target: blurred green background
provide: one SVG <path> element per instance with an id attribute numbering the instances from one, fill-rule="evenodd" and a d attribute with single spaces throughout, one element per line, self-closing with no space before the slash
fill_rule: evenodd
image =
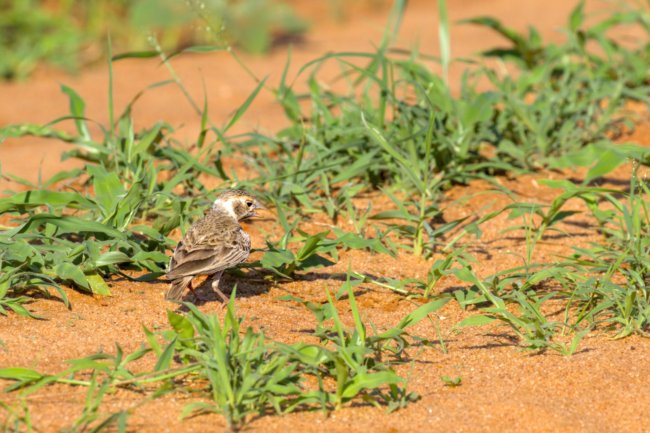
<path id="1" fill-rule="evenodd" d="M 164 50 L 174 50 L 197 44 L 225 46 L 235 45 L 248 52 L 265 53 L 276 40 L 298 36 L 307 29 L 307 23 L 298 17 L 290 5 L 278 0 L 48 0 L 0 0 L 0 78 L 7 80 L 21 80 L 30 76 L 39 64 L 48 64 L 74 73 L 80 66 L 105 58 L 109 33 L 116 52 L 153 49 L 155 44 Z"/>

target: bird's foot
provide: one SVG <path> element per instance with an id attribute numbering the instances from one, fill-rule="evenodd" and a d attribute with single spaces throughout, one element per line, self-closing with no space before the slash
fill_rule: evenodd
<path id="1" fill-rule="evenodd" d="M 227 305 L 229 301 L 229 299 L 220 289 L 213 287 L 213 289 L 217 295 L 221 298 L 223 305 Z"/>

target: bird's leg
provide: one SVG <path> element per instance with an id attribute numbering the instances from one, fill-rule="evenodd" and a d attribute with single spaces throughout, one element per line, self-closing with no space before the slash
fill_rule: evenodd
<path id="1" fill-rule="evenodd" d="M 197 293 L 194 289 L 192 283 L 191 279 L 188 285 L 188 287 L 193 296 L 196 302 L 197 301 L 201 301 L 201 300 Z"/>
<path id="2" fill-rule="evenodd" d="M 211 283 L 212 290 L 218 294 L 224 303 L 225 304 L 227 304 L 229 300 L 225 295 L 218 287 L 220 280 L 221 277 L 223 272 L 219 272 L 215 274 L 214 274 L 212 278 Z"/>

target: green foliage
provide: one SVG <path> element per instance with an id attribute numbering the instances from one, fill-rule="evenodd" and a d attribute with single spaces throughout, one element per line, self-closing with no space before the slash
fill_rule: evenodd
<path id="1" fill-rule="evenodd" d="M 367 239 L 357 235 L 334 228 L 333 238 L 328 238 L 330 230 L 311 235 L 299 230 L 299 236 L 293 236 L 293 229 L 290 228 L 276 244 L 267 240 L 267 250 L 259 262 L 253 263 L 247 266 L 255 268 L 259 266 L 264 270 L 269 270 L 283 278 L 292 279 L 297 271 L 305 272 L 319 268 L 331 266 L 338 262 L 340 249 L 348 250 L 355 249 L 367 250 L 373 253 L 395 255 L 392 251 L 386 248 L 379 239 Z M 295 252 L 288 247 L 290 243 L 297 243 L 302 246 Z"/>
<path id="2" fill-rule="evenodd" d="M 529 350 L 541 351 L 552 349 L 564 355 L 571 355 L 575 352 L 580 341 L 586 332 L 577 332 L 569 345 L 556 339 L 565 328 L 572 329 L 567 323 L 550 320 L 542 310 L 544 303 L 556 297 L 557 293 L 553 292 L 540 295 L 533 290 L 526 290 L 526 286 L 532 285 L 532 281 L 539 278 L 539 274 L 527 275 L 528 281 L 521 287 L 517 287 L 504 298 L 511 303 L 517 306 L 517 313 L 511 312 L 503 298 L 499 297 L 497 293 L 503 292 L 513 284 L 514 276 L 510 275 L 502 281 L 496 278 L 484 282 L 478 279 L 470 269 L 466 268 L 455 272 L 456 276 L 461 280 L 472 283 L 479 289 L 479 293 L 473 294 L 469 297 L 462 295 L 460 302 L 462 306 L 481 303 L 490 303 L 491 307 L 480 307 L 482 315 L 471 316 L 455 325 L 459 328 L 467 326 L 482 326 L 497 320 L 509 326 L 521 343 L 523 348 Z"/>
<path id="3" fill-rule="evenodd" d="M 632 175 L 628 194 L 608 189 L 575 185 L 568 181 L 546 182 L 564 190 L 549 206 L 517 204 L 506 207 L 513 217 L 537 215 L 537 224 L 531 217 L 525 224 L 527 250 L 524 266 L 503 270 L 481 281 L 468 266 L 452 272 L 461 280 L 474 285 L 469 291 L 456 291 L 455 296 L 462 307 L 477 306 L 482 314 L 462 320 L 457 326 L 483 326 L 497 319 L 511 328 L 525 348 L 535 350 L 551 349 L 566 355 L 574 354 L 580 341 L 590 330 L 599 328 L 615 332 L 614 337 L 619 338 L 634 334 L 646 335 L 650 324 L 650 295 L 647 288 L 650 275 L 650 189 L 645 181 L 638 178 L 636 166 Z M 583 200 L 605 239 L 586 247 L 574 247 L 574 253 L 568 257 L 562 257 L 555 264 L 533 262 L 535 246 L 549 230 L 556 230 L 556 224 L 576 213 L 565 209 L 567 202 L 571 199 Z M 544 304 L 560 305 L 565 314 L 555 320 L 550 318 Z M 561 341 L 563 337 L 573 334 L 569 341 Z"/>
<path id="4" fill-rule="evenodd" d="M 23 305 L 29 301 L 29 297 L 20 295 L 34 289 L 47 293 L 46 287 L 54 287 L 67 306 L 67 297 L 59 285 L 63 283 L 87 292 L 103 295 L 111 294 L 106 279 L 115 274 L 128 276 L 123 270 L 149 271 L 140 280 L 154 279 L 164 272 L 168 259 L 165 252 L 175 244 L 168 236 L 171 231 L 195 218 L 207 202 L 208 191 L 198 179 L 201 174 L 224 178 L 219 162 L 213 159 L 214 143 L 204 143 L 205 133 L 197 142 L 197 151 L 182 148 L 168 137 L 169 126 L 161 123 L 139 132 L 134 130 L 130 114 L 133 101 L 114 123 L 102 128 L 104 133 L 99 140 L 90 134 L 89 121 L 85 118 L 84 102 L 72 89 L 62 86 L 70 101 L 70 117 L 74 120 L 76 131 L 73 135 L 61 132 L 49 125 L 10 125 L 0 130 L 0 138 L 35 136 L 59 139 L 69 143 L 72 147 L 62 157 L 80 159 L 86 164 L 83 169 L 59 173 L 38 185 L 27 185 L 32 189 L 0 199 L 0 215 L 11 217 L 10 223 L 0 231 L 0 242 L 3 246 L 0 257 L 0 314 L 8 308 L 20 314 L 31 315 Z M 72 182 L 76 182 L 73 191 L 63 190 Z M 178 197 L 179 190 L 188 195 Z"/>
<path id="5" fill-rule="evenodd" d="M 81 32 L 75 29 L 73 20 L 64 14 L 54 15 L 40 5 L 38 0 L 1 0 L 0 5 L 0 49 L 3 53 L 0 57 L 0 77 L 4 79 L 21 79 L 30 75 L 39 62 L 47 62 L 71 71 L 77 60 L 77 53 L 82 41 Z"/>
<path id="6" fill-rule="evenodd" d="M 457 97 L 450 89 L 444 77 L 437 76 L 427 62 L 428 57 L 416 52 L 400 55 L 391 50 L 392 36 L 388 31 L 376 52 L 346 52 L 325 54 L 301 67 L 296 78 L 307 75 L 308 91 L 298 95 L 287 77 L 290 57 L 275 93 L 292 125 L 271 138 L 253 134 L 227 152 L 241 154 L 258 176 L 248 182 L 265 191 L 269 200 L 302 217 L 325 212 L 335 225 L 343 216 L 366 236 L 372 236 L 359 225 L 372 218 L 387 221 L 387 230 L 408 241 L 397 244 L 416 255 L 429 257 L 443 236 L 463 222 L 457 221 L 434 227 L 441 210 L 438 203 L 442 192 L 451 185 L 508 171 L 516 173 L 546 167 L 591 166 L 590 179 L 607 174 L 630 157 L 647 161 L 637 150 L 615 145 L 609 140 L 626 126 L 618 116 L 626 100 L 648 101 L 647 65 L 633 61 L 634 56 L 647 57 L 647 44 L 640 43 L 629 49 L 606 35 L 612 29 L 633 26 L 648 34 L 647 14 L 643 9 L 624 11 L 586 28 L 581 5 L 576 7 L 568 23 L 566 43 L 558 45 L 544 43 L 533 28 L 528 35 L 519 34 L 492 18 L 477 18 L 468 22 L 490 27 L 508 39 L 514 48 L 492 50 L 485 55 L 496 56 L 518 68 L 517 75 L 503 77 L 502 71 L 482 66 L 464 74 Z M 397 209 L 373 213 L 354 204 L 368 191 L 380 191 L 391 199 Z M 336 62 L 350 90 L 334 91 L 320 82 L 319 71 L 327 62 Z M 443 70 L 451 62 L 444 2 L 440 2 Z M 397 2 L 387 28 L 399 25 L 403 11 L 403 3 Z M 492 90 L 478 92 L 476 82 L 486 78 L 492 83 Z M 621 74 L 614 74 L 609 62 L 620 62 Z M 388 238 L 375 228 L 374 236 L 387 243 Z"/>
<path id="7" fill-rule="evenodd" d="M 303 232 L 301 237 L 293 240 L 302 242 L 302 247 L 295 253 L 288 248 L 288 243 L 293 232 L 289 231 L 282 238 L 277 246 L 267 242 L 268 250 L 264 255 L 260 261 L 262 268 L 273 271 L 281 277 L 291 279 L 296 271 L 306 271 L 325 266 L 330 266 L 335 263 L 318 254 L 318 252 L 332 251 L 332 247 L 323 241 L 330 231 L 323 232 L 313 235 L 308 235 Z"/>
<path id="8" fill-rule="evenodd" d="M 246 0 L 179 1 L 173 0 L 89 0 L 82 2 L 63 0 L 48 1 L 38 0 L 1 0 L 0 7 L 0 49 L 4 55 L 0 57 L 0 77 L 7 79 L 26 79 L 41 62 L 75 71 L 80 62 L 97 61 L 98 57 L 88 57 L 91 52 L 104 54 L 105 41 L 109 34 L 118 49 L 125 51 L 139 51 L 151 49 L 152 39 L 164 49 L 175 51 L 194 44 L 208 44 L 224 47 L 236 45 L 249 52 L 258 53 L 267 52 L 278 38 L 285 36 L 297 36 L 307 29 L 307 24 L 296 16 L 290 6 L 280 1 Z"/>
<path id="9" fill-rule="evenodd" d="M 462 383 L 462 379 L 460 376 L 454 377 L 444 375 L 440 377 L 445 386 L 454 388 L 460 386 Z"/>
<path id="10" fill-rule="evenodd" d="M 405 362 L 403 356 L 414 338 L 406 330 L 443 306 L 446 300 L 423 304 L 405 317 L 393 328 L 371 334 L 363 320 L 351 288 L 347 286 L 346 291 L 355 327 L 348 329 L 343 323 L 332 298 L 323 307 L 295 298 L 290 299 L 304 304 L 315 314 L 317 325 L 314 334 L 320 341 L 316 344 L 286 344 L 269 340 L 262 332 L 242 325 L 243 319 L 235 314 L 233 293 L 222 322 L 216 315 L 206 315 L 191 304 L 184 305 L 190 310 L 186 315 L 168 312 L 171 329 L 157 335 L 144 328 L 148 344 L 126 355 L 118 344 L 115 355 L 99 353 L 68 361 L 70 368 L 50 376 L 27 368 L 0 368 L 0 378 L 14 382 L 4 389 L 8 392 L 19 390 L 24 398 L 50 384 L 57 383 L 88 388 L 82 413 L 67 431 L 96 431 L 115 426 L 121 431 L 126 431 L 128 409 L 107 415 L 99 411 L 103 397 L 118 388 L 132 389 L 149 394 L 139 405 L 150 399 L 187 388 L 200 399 L 190 403 L 183 409 L 182 416 L 195 416 L 209 411 L 224 415 L 230 431 L 239 430 L 253 416 L 264 416 L 272 409 L 279 414 L 300 410 L 333 410 L 341 408 L 343 404 L 359 399 L 375 405 L 384 405 L 390 410 L 396 410 L 417 399 L 417 395 L 406 391 L 407 380 L 394 371 L 392 364 Z M 133 371 L 133 363 L 151 354 L 155 356 L 155 367 L 142 372 Z M 2 406 L 13 415 L 14 423 L 29 423 L 28 408 L 23 409 L 24 417 L 14 407 Z M 317 388 L 306 389 L 305 378 L 310 376 L 316 379 Z"/>
<path id="11" fill-rule="evenodd" d="M 483 17 L 470 19 L 463 22 L 490 28 L 510 42 L 511 47 L 490 49 L 482 54 L 512 62 L 521 69 L 516 79 L 510 76 L 500 77 L 495 70 L 483 69 L 496 90 L 498 105 L 495 118 L 495 136 L 491 141 L 496 148 L 498 157 L 521 167 L 530 168 L 556 164 L 555 158 L 576 152 L 584 147 L 601 142 L 620 130 L 617 114 L 626 100 L 633 99 L 648 101 L 649 89 L 647 84 L 649 43 L 640 38 L 638 44 L 630 49 L 607 35 L 613 28 L 636 27 L 639 32 L 650 35 L 650 27 L 647 12 L 643 8 L 619 11 L 586 28 L 582 1 L 573 10 L 565 30 L 566 40 L 562 45 L 545 44 L 533 26 L 527 34 L 519 33 L 493 18 Z"/>
<path id="12" fill-rule="evenodd" d="M 642 93 L 633 92 L 643 88 L 647 97 L 648 49 L 650 42 L 640 37 L 637 45 L 631 48 L 610 36 L 611 29 L 634 27 L 642 34 L 648 35 L 650 31 L 650 21 L 646 7 L 634 5 L 620 5 L 620 10 L 609 14 L 603 19 L 588 27 L 584 24 L 588 17 L 584 11 L 584 1 L 580 1 L 573 10 L 564 29 L 566 40 L 562 45 L 544 44 L 540 35 L 534 27 L 530 27 L 527 35 L 513 30 L 494 18 L 488 17 L 471 18 L 462 22 L 490 28 L 510 42 L 511 46 L 504 48 L 493 48 L 483 52 L 485 57 L 495 57 L 516 63 L 524 71 L 535 71 L 544 64 L 551 65 L 558 77 L 568 73 L 578 73 L 582 68 L 582 75 L 589 76 L 598 81 L 620 82 L 627 90 L 627 95 L 639 97 Z"/>
<path id="13" fill-rule="evenodd" d="M 31 414 L 25 401 L 21 400 L 18 404 L 11 405 L 0 400 L 0 411 L 5 413 L 3 420 L 0 424 L 0 428 L 4 432 L 10 433 L 29 432 L 34 431 L 31 418 Z"/>
<path id="14" fill-rule="evenodd" d="M 410 336 L 406 330 L 446 304 L 447 299 L 431 302 L 423 305 L 402 319 L 398 325 L 383 332 L 375 331 L 374 336 L 370 334 L 358 308 L 352 286 L 349 281 L 338 291 L 345 294 L 348 298 L 354 325 L 353 329 L 348 329 L 341 320 L 340 313 L 328 292 L 328 304 L 320 305 L 291 296 L 287 296 L 282 299 L 301 303 L 313 313 L 317 321 L 315 335 L 319 338 L 321 346 L 300 343 L 292 348 L 306 364 L 306 372 L 317 377 L 321 393 L 325 392 L 324 381 L 329 376 L 336 379 L 336 388 L 334 393 L 328 393 L 326 402 L 332 402 L 337 408 L 359 395 L 363 396 L 364 400 L 376 405 L 385 404 L 391 410 L 403 407 L 409 402 L 420 398 L 417 394 L 407 392 L 404 386 L 407 382 L 395 373 L 390 364 L 405 362 L 403 358 L 406 350 L 410 345 Z M 386 392 L 381 392 L 378 388 L 383 385 L 389 386 Z"/>
<path id="15" fill-rule="evenodd" d="M 288 355 L 275 350 L 269 350 L 269 346 L 263 333 L 255 332 L 249 326 L 244 332 L 240 331 L 242 319 L 235 316 L 232 300 L 227 307 L 223 326 L 216 316 L 206 316 L 192 305 L 187 303 L 190 312 L 186 317 L 179 316 L 174 313 L 168 313 L 175 332 L 167 337 L 171 339 L 170 348 L 176 347 L 176 353 L 185 363 L 199 365 L 196 374 L 208 379 L 210 401 L 190 403 L 183 411 L 183 416 L 204 412 L 215 412 L 224 414 L 230 430 L 237 430 L 249 415 L 256 414 L 263 415 L 268 407 L 273 407 L 279 414 L 289 397 L 300 395 L 298 367 Z M 159 358 L 157 368 L 166 369 L 172 359 L 163 352 Z"/>
<path id="16" fill-rule="evenodd" d="M 630 183 L 629 192 L 622 199 L 611 193 L 603 193 L 599 198 L 612 206 L 608 209 L 600 205 L 598 200 L 587 200 L 592 214 L 597 220 L 606 239 L 605 244 L 593 244 L 590 248 L 576 249 L 576 253 L 568 259 L 568 265 L 583 277 L 577 280 L 576 301 L 581 310 L 580 320 L 585 319 L 590 322 L 598 322 L 600 317 L 605 325 L 617 330 L 617 337 L 623 337 L 635 333 L 645 335 L 650 325 L 650 293 L 648 289 L 650 280 L 650 189 L 646 181 L 638 178 L 636 168 Z"/>

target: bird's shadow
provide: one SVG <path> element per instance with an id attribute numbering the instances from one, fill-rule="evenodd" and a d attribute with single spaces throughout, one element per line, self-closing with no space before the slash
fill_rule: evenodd
<path id="1" fill-rule="evenodd" d="M 244 273 L 236 271 L 232 273 L 225 272 L 221 278 L 219 288 L 225 296 L 230 297 L 236 287 L 236 298 L 242 298 L 255 297 L 269 292 L 272 287 L 276 287 L 286 283 L 300 281 L 330 280 L 340 282 L 344 282 L 348 279 L 348 275 L 344 273 L 335 273 L 313 272 L 297 275 L 292 279 L 280 279 L 276 278 L 274 273 L 255 270 Z M 209 303 L 216 302 L 225 305 L 223 300 L 219 294 L 211 288 L 211 279 L 208 278 L 193 289 L 194 291 L 188 291 L 183 297 L 181 302 L 188 302 L 197 306 L 201 306 Z M 187 308 L 182 304 L 177 310 L 177 312 L 188 312 Z M 375 280 L 382 280 L 379 277 L 372 275 L 366 275 Z"/>
<path id="2" fill-rule="evenodd" d="M 219 288 L 224 295 L 230 297 L 236 286 L 236 297 L 243 298 L 258 296 L 268 292 L 273 284 L 273 282 L 265 283 L 247 281 L 244 279 L 234 277 L 230 275 L 224 274 L 221 279 L 219 284 Z M 211 286 L 211 278 L 208 278 L 197 286 L 192 291 L 188 291 L 182 298 L 182 302 L 188 302 L 197 306 L 201 306 L 209 303 L 216 302 L 225 305 L 224 301 L 220 295 Z M 187 306 L 181 305 L 176 312 L 188 312 Z"/>

